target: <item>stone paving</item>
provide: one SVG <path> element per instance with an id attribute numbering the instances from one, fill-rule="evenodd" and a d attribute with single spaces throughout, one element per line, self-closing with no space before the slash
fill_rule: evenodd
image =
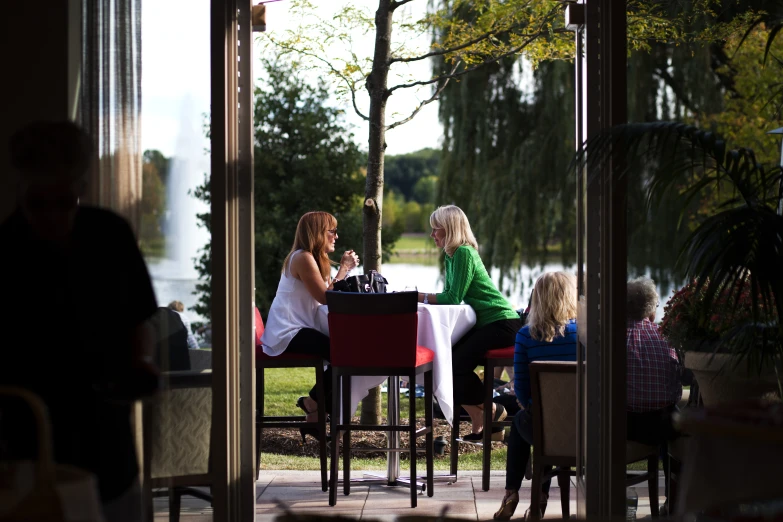
<path id="1" fill-rule="evenodd" d="M 256 520 L 260 522 L 271 521 L 287 509 L 295 514 L 327 516 L 341 516 L 365 520 L 376 520 L 380 522 L 392 522 L 402 516 L 428 516 L 437 517 L 445 512 L 447 517 L 471 520 L 492 520 L 492 515 L 498 508 L 504 492 L 505 472 L 492 472 L 489 490 L 485 492 L 481 490 L 481 471 L 460 471 L 458 482 L 451 484 L 436 482 L 433 497 L 419 493 L 417 508 L 411 508 L 409 490 L 406 486 L 392 487 L 381 485 L 353 485 L 349 496 L 344 496 L 340 486 L 335 507 L 328 506 L 328 493 L 321 491 L 319 471 L 262 471 L 257 482 Z M 209 503 L 190 497 L 182 497 L 181 519 L 185 522 L 211 522 L 213 518 Z M 561 518 L 560 491 L 557 485 L 557 479 L 553 479 L 545 520 Z M 646 484 L 636 486 L 639 499 L 637 518 L 649 517 L 650 511 Z M 524 481 L 520 496 L 521 500 L 513 520 L 521 518 L 529 504 L 531 481 Z M 158 497 L 155 501 L 155 522 L 168 521 L 168 499 Z M 572 516 L 576 511 L 575 488 L 572 483 L 570 508 Z M 659 492 L 663 493 L 663 475 L 659 479 Z M 352 471 L 352 477 L 361 477 L 361 471 Z"/>

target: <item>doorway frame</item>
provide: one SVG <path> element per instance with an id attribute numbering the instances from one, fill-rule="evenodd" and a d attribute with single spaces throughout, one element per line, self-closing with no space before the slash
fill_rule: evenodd
<path id="1" fill-rule="evenodd" d="M 255 409 L 254 272 L 252 93 L 252 35 L 251 16 L 252 4 L 250 0 L 210 0 L 211 117 L 210 126 L 211 161 L 210 185 L 211 193 L 213 368 L 212 466 L 214 519 L 229 522 L 255 520 Z"/>
<path id="2" fill-rule="evenodd" d="M 622 517 L 625 511 L 626 383 L 626 322 L 625 311 L 627 276 L 627 195 L 626 180 L 613 175 L 624 160 L 623 146 L 613 148 L 611 160 L 602 166 L 600 174 L 591 179 L 581 168 L 577 170 L 577 281 L 578 288 L 577 413 L 577 518 L 598 517 Z M 627 34 L 626 3 L 607 0 L 579 0 L 578 4 L 568 6 L 576 20 L 571 28 L 576 31 L 576 151 L 581 154 L 585 142 L 603 131 L 627 122 Z"/>

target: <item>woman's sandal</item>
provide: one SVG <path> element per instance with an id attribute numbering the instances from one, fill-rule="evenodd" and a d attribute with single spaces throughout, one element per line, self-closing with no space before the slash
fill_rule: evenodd
<path id="1" fill-rule="evenodd" d="M 514 513 L 519 502 L 519 496 L 517 491 L 503 498 L 500 509 L 493 515 L 493 519 L 504 521 L 510 520 Z"/>
<path id="2" fill-rule="evenodd" d="M 462 439 L 463 441 L 468 442 L 479 443 L 483 441 L 483 430 L 478 433 L 473 433 L 463 436 Z M 492 428 L 491 440 L 501 442 L 504 440 L 504 428 Z"/>
<path id="3" fill-rule="evenodd" d="M 497 403 L 493 403 L 495 407 L 493 418 L 493 422 L 501 422 L 507 417 L 507 413 L 503 405 Z M 501 427 L 492 428 L 491 441 L 504 441 L 504 429 Z M 472 433 L 461 438 L 463 441 L 474 442 L 481 442 L 483 439 L 483 430 L 478 433 Z"/>
<path id="4" fill-rule="evenodd" d="M 537 520 L 542 520 L 545 514 L 547 506 L 548 500 L 548 496 L 542 492 L 542 496 L 539 504 L 539 508 Z M 526 510 L 522 520 L 528 522 L 532 520 L 531 515 L 531 509 L 529 506 Z"/>
<path id="5" fill-rule="evenodd" d="M 493 417 L 493 422 L 500 422 L 504 420 L 507 416 L 507 412 L 505 408 L 502 404 L 494 403 L 495 407 L 495 411 Z"/>
<path id="6" fill-rule="evenodd" d="M 306 414 L 304 415 L 308 415 L 315 412 L 308 411 L 305 406 L 304 400 L 308 397 L 302 396 L 300 397 L 299 397 L 296 403 L 296 405 Z"/>
<path id="7" fill-rule="evenodd" d="M 303 445 L 306 439 L 306 435 L 309 435 L 315 439 L 320 441 L 320 432 L 315 428 L 303 428 L 305 427 L 299 429 L 302 440 Z M 298 398 L 296 405 L 307 415 L 314 413 L 307 410 L 304 403 L 306 396 L 302 396 Z M 326 437 L 328 443 L 331 439 L 331 438 L 328 434 Z"/>

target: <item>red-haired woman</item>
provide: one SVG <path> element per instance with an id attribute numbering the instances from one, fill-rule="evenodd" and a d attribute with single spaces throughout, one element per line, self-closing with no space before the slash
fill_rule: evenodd
<path id="1" fill-rule="evenodd" d="M 326 303 L 326 291 L 332 288 L 333 282 L 344 278 L 348 272 L 359 264 L 358 255 L 352 250 L 346 251 L 341 258 L 338 271 L 334 279 L 330 278 L 331 264 L 328 254 L 335 251 L 335 242 L 338 237 L 336 217 L 326 212 L 308 212 L 301 217 L 298 223 L 293 245 L 283 264 L 282 274 L 261 341 L 264 353 L 271 356 L 276 356 L 284 352 L 319 356 L 326 360 L 330 357 L 329 337 L 316 329 L 316 316 L 318 306 Z M 307 421 L 314 422 L 317 418 L 317 398 L 314 386 L 308 396 L 299 398 L 297 404 L 307 415 Z M 328 413 L 331 405 L 331 378 L 329 368 L 325 380 L 325 408 Z M 307 432 L 316 436 L 316 432 L 302 431 L 303 438 Z"/>

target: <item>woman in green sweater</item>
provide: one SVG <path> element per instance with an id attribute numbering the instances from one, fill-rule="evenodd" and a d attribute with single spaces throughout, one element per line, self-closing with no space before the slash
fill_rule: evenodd
<path id="1" fill-rule="evenodd" d="M 479 255 L 477 243 L 465 213 L 454 205 L 440 206 L 430 215 L 431 235 L 437 247 L 445 250 L 445 280 L 444 291 L 440 293 L 419 293 L 419 303 L 457 305 L 463 302 L 473 307 L 477 317 L 476 325 L 453 346 L 452 356 L 454 397 L 455 407 L 462 405 L 470 416 L 473 424 L 473 434 L 464 438 L 468 440 L 481 440 L 483 433 L 483 385 L 474 369 L 483 362 L 485 353 L 489 350 L 514 346 L 516 333 L 523 325 L 518 314 L 493 284 Z M 504 419 L 507 414 L 501 404 L 493 404 L 493 419 L 497 421 Z M 497 435 L 502 438 L 502 431 Z"/>

